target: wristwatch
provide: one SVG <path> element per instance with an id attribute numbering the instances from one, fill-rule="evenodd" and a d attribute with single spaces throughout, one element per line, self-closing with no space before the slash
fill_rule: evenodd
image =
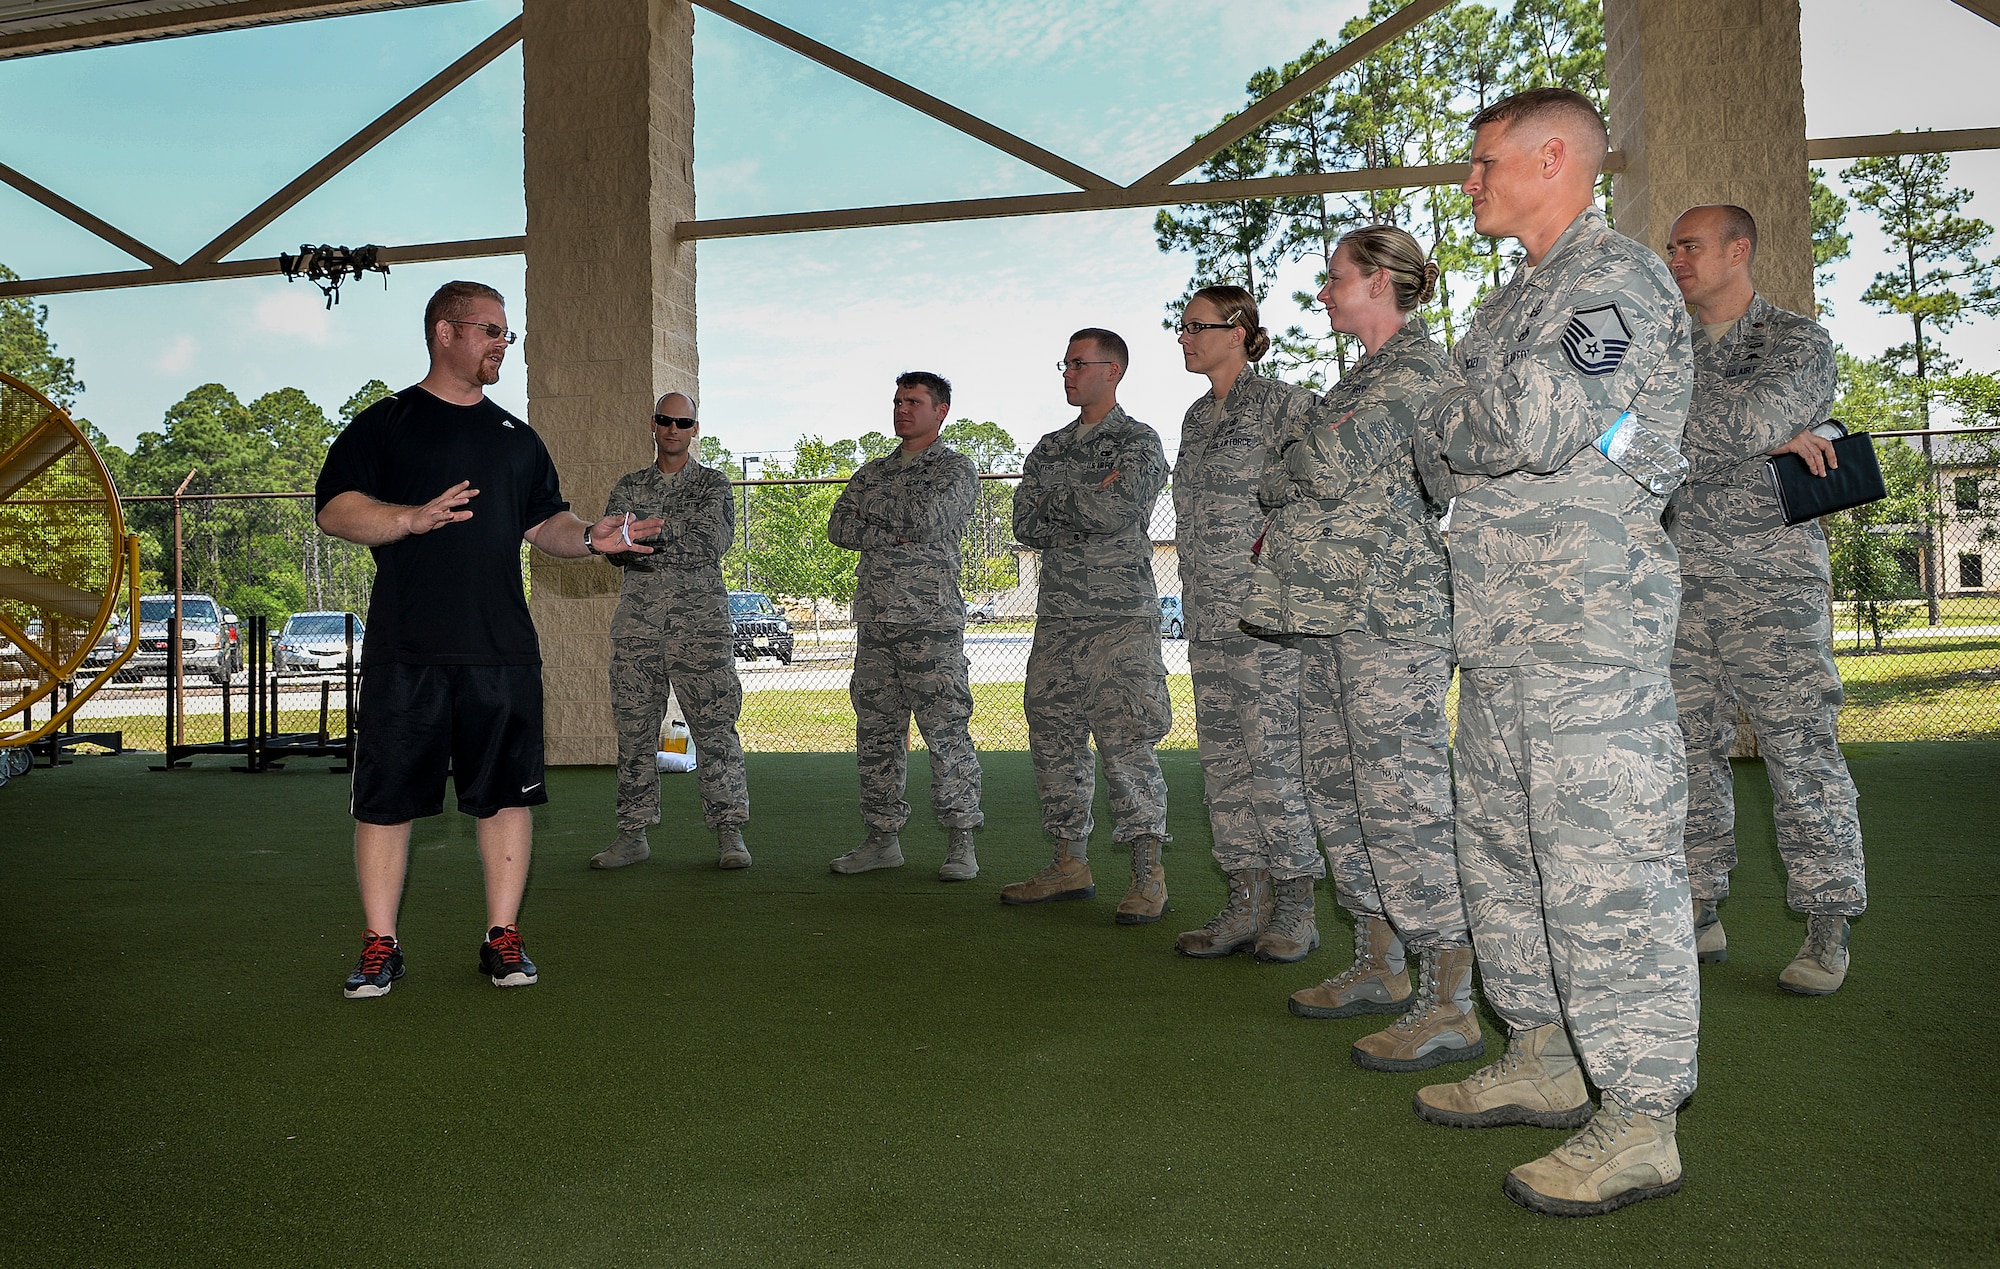
<path id="1" fill-rule="evenodd" d="M 585 544 L 588 553 L 592 555 L 600 555 L 604 554 L 595 547 L 592 538 L 592 530 L 593 526 L 587 526 L 585 534 Z"/>

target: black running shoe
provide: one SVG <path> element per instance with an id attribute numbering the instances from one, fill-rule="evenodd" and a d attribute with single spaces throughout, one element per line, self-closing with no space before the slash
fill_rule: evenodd
<path id="1" fill-rule="evenodd" d="M 404 959 L 395 938 L 368 931 L 364 933 L 364 945 L 359 963 L 346 980 L 342 993 L 349 999 L 378 997 L 388 994 L 394 982 L 404 975 Z"/>
<path id="2" fill-rule="evenodd" d="M 479 968 L 481 973 L 488 975 L 495 987 L 514 987 L 535 984 L 538 977 L 536 965 L 526 956 L 517 926 L 492 927 L 481 948 Z"/>

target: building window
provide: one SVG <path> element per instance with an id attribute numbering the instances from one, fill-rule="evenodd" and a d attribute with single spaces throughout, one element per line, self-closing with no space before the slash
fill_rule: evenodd
<path id="1" fill-rule="evenodd" d="M 1983 577 L 1983 560 L 1981 555 L 1974 553 L 1961 553 L 1958 558 L 1959 570 L 1959 588 L 1967 590 L 1978 590 L 1984 588 Z"/>
<path id="2" fill-rule="evenodd" d="M 1953 493 L 1956 510 L 1962 514 L 1977 515 L 1980 508 L 1980 479 L 1976 476 L 1958 476 L 1953 479 Z"/>

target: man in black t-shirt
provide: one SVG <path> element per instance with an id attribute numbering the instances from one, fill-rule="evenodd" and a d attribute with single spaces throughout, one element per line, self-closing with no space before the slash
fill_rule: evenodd
<path id="1" fill-rule="evenodd" d="M 371 547 L 377 569 L 369 607 L 351 801 L 356 827 L 356 869 L 367 926 L 361 960 L 343 987 L 347 998 L 384 996 L 405 969 L 395 933 L 413 820 L 441 813 L 445 773 L 452 770 L 460 810 L 474 817 L 486 884 L 487 922 L 479 967 L 497 987 L 529 985 L 538 979 L 515 926 L 531 859 L 532 807 L 545 802 L 540 654 L 520 575 L 520 540 L 562 558 L 651 549 L 631 541 L 658 532 L 660 520 L 629 523 L 620 515 L 587 524 L 569 511 L 547 449 L 528 425 L 485 398 L 513 341 L 500 293 L 482 284 L 451 281 L 431 298 L 423 315 L 430 368 L 422 382 L 363 411 L 333 443 L 316 489 L 318 525 L 330 535 Z"/>

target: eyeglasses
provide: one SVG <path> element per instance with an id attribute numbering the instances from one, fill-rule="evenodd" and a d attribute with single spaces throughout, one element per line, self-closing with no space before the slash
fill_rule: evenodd
<path id="1" fill-rule="evenodd" d="M 1059 371 L 1066 373 L 1071 370 L 1093 365 L 1113 365 L 1118 363 L 1110 360 L 1094 360 L 1069 359 L 1059 361 L 1056 365 Z"/>
<path id="2" fill-rule="evenodd" d="M 520 337 L 518 333 L 495 324 L 453 319 L 444 319 L 449 324 L 456 326 L 470 326 L 482 332 L 490 340 L 501 340 L 510 345 L 515 344 Z"/>
<path id="3" fill-rule="evenodd" d="M 1229 329 L 1235 324 L 1229 322 L 1219 323 L 1184 320 L 1175 329 L 1181 335 L 1195 334 L 1201 331 L 1213 329 Z"/>
<path id="4" fill-rule="evenodd" d="M 652 419 L 653 425 L 657 427 L 672 427 L 682 430 L 691 430 L 698 426 L 697 418 L 653 414 Z"/>

